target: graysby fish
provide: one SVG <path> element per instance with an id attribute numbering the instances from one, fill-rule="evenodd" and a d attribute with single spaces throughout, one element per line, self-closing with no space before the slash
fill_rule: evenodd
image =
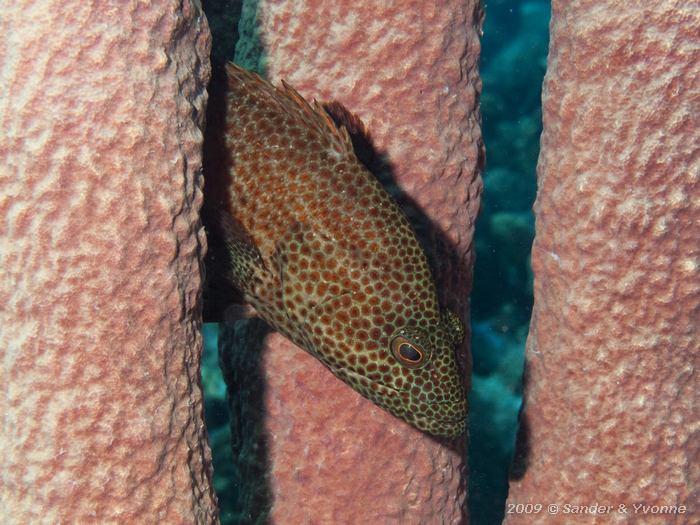
<path id="1" fill-rule="evenodd" d="M 319 103 L 309 104 L 285 82 L 278 89 L 257 75 L 230 63 L 227 67 L 225 144 L 229 155 L 225 168 L 231 181 L 219 219 L 230 261 L 228 277 L 265 321 L 326 365 L 335 375 L 366 398 L 419 429 L 438 436 L 455 437 L 464 432 L 467 406 L 465 391 L 454 349 L 464 338 L 464 328 L 454 313 L 440 308 L 436 288 L 426 258 L 406 217 L 374 176 L 358 161 L 346 128 L 337 126 Z"/>

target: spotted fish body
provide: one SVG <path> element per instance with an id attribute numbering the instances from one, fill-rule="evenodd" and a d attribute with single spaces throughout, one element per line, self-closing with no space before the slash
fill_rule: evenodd
<path id="1" fill-rule="evenodd" d="M 228 211 L 221 217 L 231 261 L 230 278 L 263 319 L 325 364 L 335 375 L 376 404 L 422 430 L 435 435 L 453 437 L 465 431 L 466 397 L 454 349 L 463 339 L 463 327 L 454 314 L 439 309 L 436 289 L 426 258 L 407 219 L 378 181 L 357 159 L 346 128 L 336 126 L 322 107 L 309 104 L 285 83 L 278 89 L 254 74 L 229 63 L 227 78 L 225 143 L 230 155 L 228 170 L 231 180 Z"/>

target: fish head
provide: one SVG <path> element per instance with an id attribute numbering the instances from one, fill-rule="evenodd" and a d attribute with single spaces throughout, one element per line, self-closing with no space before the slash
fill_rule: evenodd
<path id="1" fill-rule="evenodd" d="M 446 311 L 432 322 L 409 322 L 390 331 L 385 327 L 384 335 L 378 339 L 355 344 L 355 355 L 346 360 L 336 360 L 330 367 L 335 374 L 374 403 L 419 429 L 433 435 L 451 438 L 461 435 L 465 432 L 467 407 L 466 392 L 461 369 L 456 356 L 456 347 L 460 345 L 464 337 L 464 327 L 453 312 Z"/>

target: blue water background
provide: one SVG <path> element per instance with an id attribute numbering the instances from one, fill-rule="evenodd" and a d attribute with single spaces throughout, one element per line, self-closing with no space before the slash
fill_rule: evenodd
<path id="1" fill-rule="evenodd" d="M 485 5 L 486 17 L 482 42 L 481 73 L 483 84 L 481 103 L 483 133 L 487 156 L 481 212 L 477 224 L 475 241 L 476 251 L 474 287 L 471 299 L 473 372 L 470 400 L 469 496 L 471 525 L 494 525 L 502 522 L 517 428 L 517 416 L 522 402 L 522 376 L 525 344 L 532 307 L 532 273 L 529 260 L 534 231 L 532 207 L 536 193 L 536 168 L 541 130 L 541 90 L 546 63 L 550 1 L 489 0 Z"/>

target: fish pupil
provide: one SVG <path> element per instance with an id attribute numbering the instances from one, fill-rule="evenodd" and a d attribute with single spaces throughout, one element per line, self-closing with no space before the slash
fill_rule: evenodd
<path id="1" fill-rule="evenodd" d="M 418 362 L 422 357 L 421 353 L 417 351 L 417 349 L 409 344 L 405 343 L 399 346 L 399 352 L 400 356 L 408 361 L 413 362 Z"/>

